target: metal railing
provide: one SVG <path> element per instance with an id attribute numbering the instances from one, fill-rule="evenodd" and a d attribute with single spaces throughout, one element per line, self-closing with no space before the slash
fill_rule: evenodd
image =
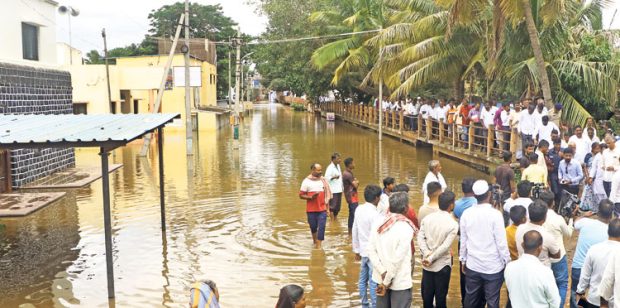
<path id="1" fill-rule="evenodd" d="M 439 121 L 431 117 L 424 119 L 420 114 L 416 117 L 406 116 L 403 111 L 385 110 L 381 111 L 371 106 L 355 104 L 344 104 L 337 102 L 321 103 L 321 111 L 331 112 L 348 121 L 366 125 L 372 128 L 377 128 L 380 116 L 384 117 L 382 122 L 384 131 L 398 136 L 409 137 L 413 140 L 418 140 L 424 142 L 449 146 L 456 150 L 466 151 L 470 154 L 482 155 L 488 158 L 494 156 L 499 157 L 503 151 L 516 152 L 519 135 L 515 129 L 495 128 L 493 124 L 486 128 L 480 123 L 471 123 L 467 125 L 453 123 L 449 124 L 444 121 Z"/>

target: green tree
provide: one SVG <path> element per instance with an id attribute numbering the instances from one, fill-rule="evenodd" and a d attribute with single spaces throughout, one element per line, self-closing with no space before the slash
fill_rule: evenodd
<path id="1" fill-rule="evenodd" d="M 104 62 L 104 60 L 97 50 L 90 50 L 86 55 L 86 63 L 89 64 L 103 64 Z"/>
<path id="2" fill-rule="evenodd" d="M 309 40 L 307 41 L 289 42 L 262 44 L 256 46 L 253 58 L 257 63 L 257 69 L 263 79 L 263 84 L 275 90 L 290 90 L 299 95 L 305 94 L 310 98 L 315 100 L 319 96 L 326 93 L 330 88 L 331 74 L 329 70 L 320 70 L 314 67 L 310 61 L 313 51 L 322 46 L 322 42 L 317 40 Z M 271 41 L 292 38 L 301 38 L 311 36 L 319 31 L 318 26 L 309 23 L 308 18 L 312 12 L 320 10 L 322 5 L 317 1 L 293 0 L 256 0 L 259 10 L 269 18 L 267 30 L 259 39 L 263 41 Z"/>

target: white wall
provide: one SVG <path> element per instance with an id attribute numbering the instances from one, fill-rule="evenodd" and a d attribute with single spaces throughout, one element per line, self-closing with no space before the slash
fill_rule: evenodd
<path id="1" fill-rule="evenodd" d="M 0 61 L 5 60 L 12 62 L 23 61 L 32 64 L 38 62 L 45 64 L 57 64 L 56 49 L 56 19 L 55 14 L 57 5 L 55 1 L 41 0 L 0 0 L 0 21 L 2 21 L 2 27 L 0 27 Z M 39 61 L 33 61 L 23 60 L 22 45 L 22 22 L 33 24 L 39 26 Z"/>
<path id="2" fill-rule="evenodd" d="M 65 43 L 60 42 L 56 43 L 57 59 L 57 64 L 62 66 L 67 65 L 82 65 L 82 58 L 83 56 L 81 51 L 72 47 Z"/>

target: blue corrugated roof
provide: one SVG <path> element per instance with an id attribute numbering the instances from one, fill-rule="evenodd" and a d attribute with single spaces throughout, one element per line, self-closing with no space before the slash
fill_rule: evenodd
<path id="1" fill-rule="evenodd" d="M 123 144 L 136 139 L 181 116 L 177 114 L 103 114 L 101 115 L 0 115 L 0 147 L 22 145 L 45 144 L 51 147 L 69 143 L 74 145 L 95 146 L 99 143 L 110 143 Z"/>

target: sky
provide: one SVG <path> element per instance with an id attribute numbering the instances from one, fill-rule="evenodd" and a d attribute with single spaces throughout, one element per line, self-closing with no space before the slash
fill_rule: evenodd
<path id="1" fill-rule="evenodd" d="M 172 4 L 180 0 L 56 0 L 61 5 L 66 5 L 78 9 L 81 13 L 76 17 L 71 17 L 72 45 L 85 53 L 93 49 L 103 50 L 103 43 L 101 35 L 102 28 L 106 29 L 108 49 L 141 42 L 149 27 L 147 15 L 153 10 L 168 4 Z M 265 30 L 267 21 L 266 17 L 257 15 L 255 6 L 247 4 L 247 0 L 192 0 L 191 2 L 210 5 L 215 4 L 221 4 L 225 16 L 230 17 L 239 24 L 242 32 L 253 35 L 258 35 Z M 56 18 L 57 30 L 57 41 L 69 43 L 69 16 L 57 14 Z"/>
<path id="2" fill-rule="evenodd" d="M 78 9 L 81 15 L 75 17 L 71 17 L 72 45 L 85 53 L 93 49 L 103 50 L 103 44 L 101 36 L 101 29 L 105 27 L 108 41 L 108 49 L 141 42 L 149 27 L 147 17 L 151 10 L 159 8 L 164 5 L 174 3 L 180 0 L 56 0 L 62 5 L 68 5 Z M 248 0 L 195 0 L 191 2 L 206 4 L 221 4 L 225 15 L 230 17 L 239 24 L 242 32 L 253 35 L 258 35 L 266 29 L 267 17 L 258 15 L 254 6 L 247 4 Z M 611 6 L 604 11 L 604 28 L 608 29 L 614 11 L 619 10 L 613 22 L 612 29 L 620 29 L 620 0 L 612 1 Z M 69 43 L 69 21 L 67 15 L 56 15 L 57 30 L 57 41 Z"/>

